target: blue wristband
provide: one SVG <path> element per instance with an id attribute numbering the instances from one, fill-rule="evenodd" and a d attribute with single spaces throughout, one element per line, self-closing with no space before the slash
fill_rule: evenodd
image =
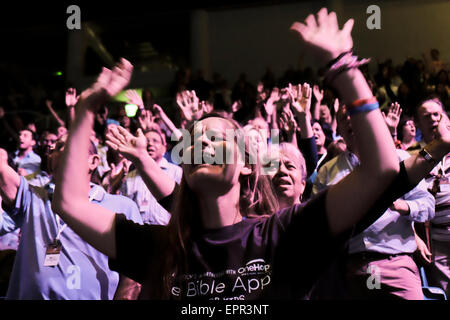
<path id="1" fill-rule="evenodd" d="M 352 116 L 361 113 L 365 112 L 369 112 L 379 108 L 379 103 L 377 102 L 375 103 L 369 104 L 365 104 L 361 106 L 351 109 L 350 108 L 347 112 L 349 116 Z"/>

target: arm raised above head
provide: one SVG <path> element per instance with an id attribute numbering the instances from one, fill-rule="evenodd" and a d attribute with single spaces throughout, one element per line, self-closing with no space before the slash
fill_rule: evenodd
<path id="1" fill-rule="evenodd" d="M 361 165 L 343 180 L 330 188 L 326 201 L 326 209 L 331 233 L 337 235 L 351 227 L 363 217 L 394 178 L 399 171 L 398 159 L 392 139 L 380 111 L 376 108 L 362 112 L 356 112 L 351 117 L 351 124 Z M 325 65 L 331 61 L 331 70 L 340 62 L 347 63 L 347 68 L 342 68 L 332 77 L 331 85 L 338 91 L 341 101 L 347 105 L 359 100 L 372 98 L 373 94 L 363 75 L 356 67 L 352 67 L 351 63 L 353 58 L 350 53 L 353 46 L 351 32 L 353 25 L 353 19 L 348 20 L 340 30 L 335 12 L 328 13 L 327 9 L 323 8 L 318 12 L 317 17 L 309 14 L 304 23 L 295 22 L 290 29 L 298 32 L 306 50 L 317 58 L 321 64 Z"/>
<path id="2" fill-rule="evenodd" d="M 102 105 L 126 87 L 130 80 L 133 67 L 127 60 L 123 59 L 111 70 L 104 68 L 95 83 L 82 93 L 76 107 L 77 111 L 69 134 L 58 171 L 56 175 L 56 186 L 52 206 L 53 210 L 59 214 L 67 224 L 85 240 L 97 249 L 110 257 L 114 258 L 116 253 L 114 223 L 115 213 L 90 202 L 88 198 L 90 185 L 88 163 L 90 139 L 91 132 L 94 125 L 95 113 Z"/>

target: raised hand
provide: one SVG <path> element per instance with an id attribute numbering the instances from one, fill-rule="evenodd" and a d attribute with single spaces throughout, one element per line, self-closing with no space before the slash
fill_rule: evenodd
<path id="1" fill-rule="evenodd" d="M 267 115 L 271 116 L 275 110 L 276 106 L 276 101 L 277 103 L 280 99 L 280 95 L 279 90 L 277 87 L 274 87 L 269 97 L 264 105 L 265 110 L 267 114 Z"/>
<path id="2" fill-rule="evenodd" d="M 142 109 L 138 117 L 137 117 L 140 128 L 145 131 L 149 126 L 152 121 L 153 123 L 153 118 L 152 113 L 150 110 Z"/>
<path id="3" fill-rule="evenodd" d="M 75 106 L 78 101 L 79 97 L 79 96 L 76 95 L 76 89 L 74 88 L 68 88 L 65 95 L 65 100 L 66 106 L 70 108 L 71 107 Z"/>
<path id="4" fill-rule="evenodd" d="M 106 144 L 114 150 L 119 152 L 123 156 L 127 159 L 134 162 L 142 156 L 148 154 L 147 149 L 147 139 L 143 133 L 142 129 L 138 129 L 136 137 L 122 127 L 118 126 L 119 127 L 113 127 L 106 136 Z"/>
<path id="5" fill-rule="evenodd" d="M 138 106 L 140 110 L 144 109 L 144 104 L 143 100 L 135 90 L 127 90 L 126 94 L 125 95 L 129 102 Z"/>
<path id="6" fill-rule="evenodd" d="M 294 135 L 298 127 L 297 123 L 293 114 L 290 108 L 285 108 L 281 113 L 279 120 L 279 125 L 280 129 L 286 132 L 288 136 L 289 140 Z"/>
<path id="7" fill-rule="evenodd" d="M 291 100 L 291 105 L 296 114 L 301 114 L 310 115 L 311 102 L 312 96 L 312 88 L 306 83 L 302 84 L 304 85 L 292 86 L 290 83 L 287 89 Z"/>
<path id="8" fill-rule="evenodd" d="M 0 148 L 0 171 L 8 165 L 8 155 L 7 151 L 2 148 Z"/>
<path id="9" fill-rule="evenodd" d="M 130 62 L 122 58 L 120 62 L 111 70 L 103 68 L 95 83 L 81 94 L 81 99 L 86 106 L 96 112 L 100 108 L 102 104 L 112 97 L 116 96 L 121 91 L 129 84 L 132 75 L 133 67 Z"/>
<path id="10" fill-rule="evenodd" d="M 162 107 L 156 104 L 154 104 L 152 110 L 153 108 L 153 112 L 155 116 L 161 117 L 162 114 L 166 114 L 165 113 L 162 108 Z"/>
<path id="11" fill-rule="evenodd" d="M 350 50 L 353 46 L 353 41 L 351 36 L 354 20 L 350 19 L 346 22 L 340 31 L 335 11 L 328 14 L 327 8 L 322 8 L 317 14 L 317 18 L 311 14 L 305 19 L 304 23 L 294 22 L 290 29 L 298 33 L 307 50 L 311 51 L 311 54 L 316 57 L 324 64 L 337 57 L 342 53 Z"/>
<path id="12" fill-rule="evenodd" d="M 387 115 L 385 116 L 385 120 L 388 127 L 391 132 L 392 133 L 396 133 L 397 127 L 399 123 L 402 110 L 399 103 L 395 102 L 390 105 Z"/>
<path id="13" fill-rule="evenodd" d="M 196 95 L 195 90 L 189 91 L 185 90 L 177 94 L 176 100 L 182 114 L 187 121 L 198 120 L 202 116 L 203 112 L 203 108 L 200 107 L 199 99 Z"/>
<path id="14" fill-rule="evenodd" d="M 320 89 L 318 85 L 314 85 L 313 88 L 313 93 L 316 100 L 316 101 L 320 103 L 323 99 L 324 94 L 323 89 Z"/>

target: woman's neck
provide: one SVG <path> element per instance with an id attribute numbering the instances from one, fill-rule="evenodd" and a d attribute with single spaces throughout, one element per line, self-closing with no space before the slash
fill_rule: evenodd
<path id="1" fill-rule="evenodd" d="M 212 193 L 198 195 L 203 227 L 206 229 L 215 229 L 235 224 L 243 220 L 239 208 L 240 188 L 240 184 L 238 183 L 231 188 L 226 194 L 219 195 L 211 194 Z"/>

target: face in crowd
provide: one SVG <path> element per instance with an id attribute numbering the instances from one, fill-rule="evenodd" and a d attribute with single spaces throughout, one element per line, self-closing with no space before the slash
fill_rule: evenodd
<path id="1" fill-rule="evenodd" d="M 281 207 L 284 207 L 284 203 L 291 205 L 293 204 L 300 203 L 300 200 L 305 188 L 306 182 L 306 168 L 305 161 L 299 150 L 295 146 L 285 143 L 281 143 L 279 150 L 279 154 L 278 169 L 272 177 L 272 184 L 275 190 L 275 192 L 280 202 Z"/>
<path id="2" fill-rule="evenodd" d="M 51 133 L 46 133 L 41 142 L 42 149 L 45 155 L 46 155 L 50 154 L 51 150 L 53 150 L 55 147 L 58 140 L 58 138 L 55 134 Z"/>
<path id="3" fill-rule="evenodd" d="M 166 152 L 166 144 L 165 140 L 162 136 L 162 133 L 155 131 L 148 131 L 148 132 L 144 134 L 147 139 L 147 150 L 151 158 L 157 162 L 159 162 L 163 157 Z"/>
<path id="4" fill-rule="evenodd" d="M 433 138 L 433 131 L 438 125 L 443 113 L 442 104 L 437 100 L 434 99 L 425 101 L 418 109 L 417 112 L 417 124 L 420 130 L 422 131 L 425 142 L 429 143 Z"/>
<path id="5" fill-rule="evenodd" d="M 414 121 L 411 119 L 406 121 L 401 129 L 402 130 L 403 138 L 404 140 L 408 140 L 408 141 L 416 136 L 416 127 Z"/>
<path id="6" fill-rule="evenodd" d="M 22 151 L 31 149 L 36 144 L 36 140 L 35 142 L 32 132 L 28 130 L 22 130 L 21 132 L 20 130 L 19 141 L 19 149 L 22 150 Z"/>
<path id="7" fill-rule="evenodd" d="M 197 193 L 204 194 L 226 194 L 230 189 L 239 184 L 239 176 L 251 174 L 251 169 L 246 167 L 236 139 L 227 139 L 227 135 L 231 132 L 235 132 L 237 128 L 229 121 L 221 118 L 211 117 L 202 120 L 196 123 L 191 133 L 191 145 L 184 150 L 184 159 L 190 159 L 189 163 L 184 162 L 183 167 L 184 178 L 190 189 Z M 195 161 L 195 148 L 201 148 L 201 152 L 202 156 L 201 161 Z M 206 161 L 209 159 L 217 159 L 220 161 Z M 194 162 L 202 162 L 197 164 Z"/>
<path id="8" fill-rule="evenodd" d="M 315 122 L 312 126 L 313 134 L 318 150 L 326 145 L 325 144 L 326 137 L 321 126 L 318 122 Z"/>

